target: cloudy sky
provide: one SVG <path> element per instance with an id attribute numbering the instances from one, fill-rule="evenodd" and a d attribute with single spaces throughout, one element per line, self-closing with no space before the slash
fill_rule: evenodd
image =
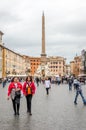
<path id="1" fill-rule="evenodd" d="M 41 45 L 42 33 L 41 35 L 42 29 L 42 14 L 43 10 L 45 14 L 46 40 L 46 52 L 48 56 L 63 56 L 68 59 L 67 60 L 68 62 L 73 59 L 73 58 L 76 54 L 80 55 L 82 49 L 86 49 L 86 0 L 4 0 L 0 1 L 0 30 L 4 32 L 3 41 L 5 44 L 5 46 L 21 54 L 24 54 L 32 56 L 40 56 L 41 52 Z"/>

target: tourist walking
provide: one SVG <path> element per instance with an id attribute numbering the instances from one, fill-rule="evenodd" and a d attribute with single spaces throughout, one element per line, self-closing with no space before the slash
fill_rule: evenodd
<path id="1" fill-rule="evenodd" d="M 72 86 L 73 82 L 72 78 L 69 78 L 68 82 L 69 86 L 69 91 L 73 90 L 72 89 Z"/>
<path id="2" fill-rule="evenodd" d="M 81 83 L 78 81 L 76 85 L 76 94 L 74 102 L 74 104 L 77 104 L 77 99 L 80 94 L 81 97 L 84 105 L 86 105 L 86 102 L 84 97 L 83 94 L 81 87 Z"/>
<path id="3" fill-rule="evenodd" d="M 57 84 L 60 85 L 61 83 L 61 77 L 56 77 L 57 81 Z"/>
<path id="4" fill-rule="evenodd" d="M 78 83 L 78 82 L 77 78 L 74 78 L 73 85 L 74 85 L 74 89 L 76 89 L 76 87 Z"/>
<path id="5" fill-rule="evenodd" d="M 2 83 L 3 89 L 6 85 L 7 79 L 5 78 L 2 79 Z"/>
<path id="6" fill-rule="evenodd" d="M 8 87 L 8 101 L 11 96 L 13 106 L 14 114 L 15 115 L 19 115 L 20 104 L 20 100 L 22 91 L 22 86 L 17 77 L 14 77 L 11 82 L 9 86 Z"/>
<path id="7" fill-rule="evenodd" d="M 36 77 L 35 80 L 38 88 L 40 80 L 38 79 L 40 78 Z"/>
<path id="8" fill-rule="evenodd" d="M 30 115 L 32 115 L 31 108 L 31 104 L 32 98 L 35 93 L 36 88 L 34 83 L 32 79 L 32 76 L 28 76 L 26 79 L 26 81 L 24 83 L 23 88 L 23 92 L 26 98 L 27 106 L 27 113 L 28 111 Z"/>
<path id="9" fill-rule="evenodd" d="M 48 96 L 49 92 L 50 87 L 51 89 L 51 84 L 49 79 L 47 78 L 49 77 L 46 77 L 45 82 L 46 93 Z"/>

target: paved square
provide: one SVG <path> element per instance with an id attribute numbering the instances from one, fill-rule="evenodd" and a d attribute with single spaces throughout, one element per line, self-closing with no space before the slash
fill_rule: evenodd
<path id="1" fill-rule="evenodd" d="M 32 116 L 29 116 L 26 111 L 26 100 L 24 96 L 21 100 L 20 116 L 18 117 L 17 115 L 16 118 L 13 114 L 13 112 L 11 100 L 8 101 L 6 98 L 7 98 L 7 86 L 3 89 L 1 85 L 0 86 L 0 130 L 86 130 L 86 106 L 84 106 L 82 102 L 81 97 L 78 98 L 78 104 L 76 107 L 73 102 L 75 95 L 74 88 L 73 90 L 69 92 L 68 86 L 67 84 L 63 84 L 59 86 L 57 85 L 52 85 L 52 87 L 48 96 L 47 97 L 46 92 L 44 87 L 41 83 L 40 85 L 37 89 L 36 93 L 33 98 L 32 101 Z M 85 95 L 86 98 L 86 86 L 82 86 L 84 95 Z"/>

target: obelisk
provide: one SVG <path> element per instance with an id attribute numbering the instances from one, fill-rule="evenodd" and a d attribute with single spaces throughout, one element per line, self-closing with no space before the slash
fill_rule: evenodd
<path id="1" fill-rule="evenodd" d="M 45 43 L 45 18 L 44 13 L 43 11 L 42 18 L 42 47 L 41 60 L 42 63 L 46 63 L 46 56 Z"/>

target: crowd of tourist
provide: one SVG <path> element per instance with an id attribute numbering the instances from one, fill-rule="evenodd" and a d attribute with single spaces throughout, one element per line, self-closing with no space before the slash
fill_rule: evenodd
<path id="1" fill-rule="evenodd" d="M 3 77 L 2 84 L 3 89 L 6 86 L 6 83 L 8 83 L 10 84 L 7 84 L 8 86 L 8 95 L 7 99 L 9 100 L 10 98 L 12 101 L 13 109 L 14 111 L 14 115 L 19 115 L 20 113 L 19 114 L 20 106 L 20 102 L 22 95 L 24 95 L 26 99 L 27 113 L 29 113 L 29 115 L 32 115 L 31 106 L 32 102 L 32 98 L 35 93 L 36 89 L 36 86 L 39 87 L 41 83 L 42 84 L 45 86 L 46 94 L 47 95 L 49 95 L 49 91 L 51 88 L 52 84 L 56 84 L 56 85 L 60 86 L 60 84 L 67 84 L 69 91 L 72 91 L 72 89 L 76 90 L 76 96 L 75 94 L 74 104 L 77 105 L 77 99 L 80 94 L 81 97 L 84 105 L 86 105 L 86 100 L 83 94 L 82 87 L 81 87 L 83 82 L 84 85 L 85 83 L 85 78 L 84 80 L 80 78 L 77 78 L 73 76 L 65 77 L 67 76 L 61 77 L 62 76 L 54 77 L 56 76 L 52 77 L 44 77 L 46 78 L 28 76 L 25 78 L 18 77 L 14 76 L 16 77 L 4 78 Z"/>

